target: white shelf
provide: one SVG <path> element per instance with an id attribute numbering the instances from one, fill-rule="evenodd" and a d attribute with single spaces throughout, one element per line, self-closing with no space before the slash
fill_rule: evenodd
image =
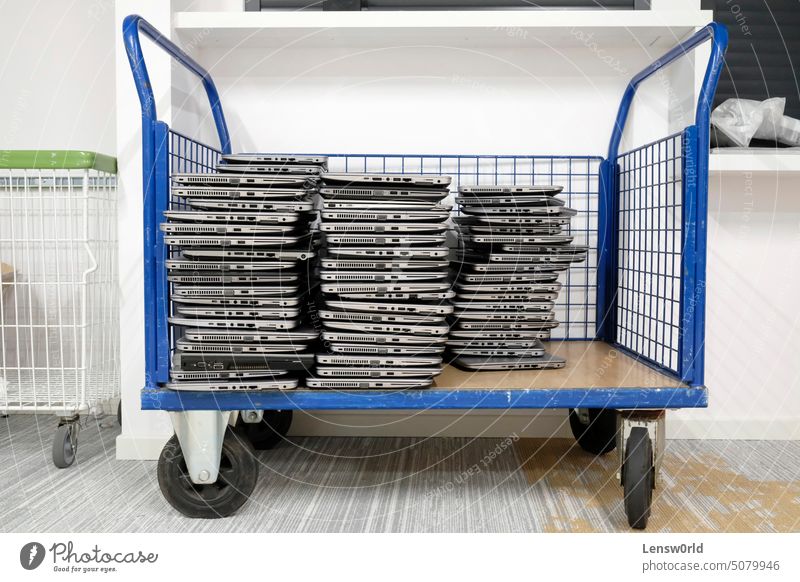
<path id="1" fill-rule="evenodd" d="M 527 11 L 419 11 L 309 12 L 180 12 L 174 13 L 173 26 L 178 34 L 192 40 L 195 45 L 225 48 L 252 47 L 282 47 L 297 45 L 302 47 L 369 46 L 424 44 L 473 47 L 490 46 L 522 48 L 532 46 L 594 46 L 599 50 L 606 50 L 610 47 L 631 46 L 645 50 L 669 48 L 712 20 L 712 11 L 667 11 L 531 10 Z"/>
<path id="2" fill-rule="evenodd" d="M 742 150 L 720 153 L 712 152 L 710 156 L 709 169 L 710 174 L 733 173 L 800 173 L 800 149 L 789 152 L 773 151 Z"/>

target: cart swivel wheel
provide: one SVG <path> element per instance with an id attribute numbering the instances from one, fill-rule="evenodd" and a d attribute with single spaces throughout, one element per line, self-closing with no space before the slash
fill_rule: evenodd
<path id="1" fill-rule="evenodd" d="M 652 494 L 655 484 L 655 472 L 652 442 L 646 427 L 633 427 L 626 443 L 624 459 L 621 472 L 624 495 L 624 505 L 629 525 L 635 529 L 645 529 L 651 512 Z"/>
<path id="2" fill-rule="evenodd" d="M 569 409 L 569 419 L 571 430 L 579 445 L 584 450 L 595 455 L 604 455 L 616 449 L 617 427 L 616 410 L 607 409 L 583 409 L 583 414 L 577 409 Z"/>
<path id="3" fill-rule="evenodd" d="M 272 448 L 284 440 L 291 426 L 293 415 L 293 410 L 264 410 L 262 419 L 256 423 L 245 423 L 240 419 L 237 425 L 249 439 L 255 450 L 267 450 Z"/>
<path id="4" fill-rule="evenodd" d="M 75 461 L 78 445 L 79 423 L 72 421 L 70 422 L 61 422 L 57 428 L 54 437 L 52 449 L 52 456 L 54 465 L 58 468 L 66 468 L 72 465 Z"/>
<path id="5" fill-rule="evenodd" d="M 165 445 L 158 460 L 157 475 L 160 489 L 168 503 L 185 516 L 193 518 L 215 519 L 230 516 L 248 500 L 255 488 L 258 474 L 258 467 L 254 452 L 247 439 L 240 432 L 228 428 L 224 437 L 218 479 L 213 484 L 193 484 L 189 476 L 185 460 L 177 436 L 173 436 Z"/>

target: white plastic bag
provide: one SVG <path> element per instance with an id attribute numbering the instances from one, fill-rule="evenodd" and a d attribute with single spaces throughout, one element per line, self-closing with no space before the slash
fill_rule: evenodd
<path id="1" fill-rule="evenodd" d="M 774 98 L 761 101 L 731 98 L 719 105 L 711 114 L 711 123 L 716 127 L 720 134 L 730 140 L 731 144 L 741 147 L 747 147 L 753 138 L 769 140 L 776 140 L 784 117 L 785 98 Z"/>

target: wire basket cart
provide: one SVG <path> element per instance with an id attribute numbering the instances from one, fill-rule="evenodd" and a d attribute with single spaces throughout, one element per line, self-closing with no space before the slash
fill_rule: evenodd
<path id="1" fill-rule="evenodd" d="M 578 445 L 594 455 L 618 450 L 625 511 L 630 527 L 646 527 L 664 447 L 666 409 L 707 407 L 708 400 L 703 367 L 709 116 L 727 42 L 727 30 L 714 22 L 695 33 L 631 79 L 624 94 L 612 130 L 607 156 L 381 155 L 328 154 L 330 171 L 428 173 L 453 175 L 453 187 L 463 184 L 563 184 L 567 204 L 579 211 L 569 229 L 577 244 L 589 245 L 589 258 L 565 272 L 556 315 L 563 322 L 547 351 L 567 359 L 568 366 L 562 370 L 470 373 L 448 366 L 430 389 L 413 391 L 298 390 L 242 393 L 175 392 L 166 389 L 174 341 L 167 320 L 171 310 L 165 264 L 168 253 L 157 227 L 164 211 L 180 203 L 171 199 L 169 184 L 171 172 L 212 172 L 220 154 L 232 152 L 230 138 L 216 87 L 208 72 L 139 16 L 131 15 L 123 23 L 124 39 L 142 110 L 144 194 L 145 331 L 146 383 L 141 395 L 142 410 L 169 410 L 176 435 L 164 448 L 158 470 L 161 489 L 168 501 L 182 513 L 196 517 L 225 517 L 243 505 L 255 486 L 257 467 L 239 432 L 227 428 L 237 415 L 246 423 L 258 423 L 279 436 L 288 432 L 292 410 L 401 409 L 566 409 Z M 694 124 L 645 146 L 621 153 L 620 146 L 630 107 L 641 83 L 708 40 L 712 47 L 697 105 Z M 218 148 L 173 131 L 158 118 L 140 43 L 140 32 L 202 80 L 219 137 Z"/>
<path id="2" fill-rule="evenodd" d="M 4 151 L 0 153 L 0 261 L 3 270 L 0 303 L 0 413 L 55 414 L 59 419 L 52 447 L 53 463 L 60 468 L 69 467 L 76 458 L 80 416 L 97 412 L 120 395 L 119 385 L 116 208 L 116 159 L 84 151 Z"/>

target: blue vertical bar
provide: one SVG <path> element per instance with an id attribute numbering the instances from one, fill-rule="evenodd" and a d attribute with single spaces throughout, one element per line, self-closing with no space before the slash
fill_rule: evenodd
<path id="1" fill-rule="evenodd" d="M 695 342 L 695 323 L 697 303 L 697 262 L 698 257 L 697 234 L 698 225 L 697 158 L 697 126 L 690 126 L 682 133 L 682 182 L 683 186 L 682 201 L 682 225 L 680 316 L 679 349 L 679 373 L 682 381 L 692 383 L 695 379 L 695 360 L 697 353 Z"/>
<path id="2" fill-rule="evenodd" d="M 155 284 L 154 251 L 155 237 L 158 227 L 155 220 L 155 136 L 155 123 L 143 115 L 142 122 L 143 225 L 144 328 L 145 342 L 145 387 L 151 390 L 154 386 L 157 366 L 156 359 L 156 336 L 154 307 L 155 301 Z"/>
<path id="3" fill-rule="evenodd" d="M 168 287 L 165 263 L 167 250 L 164 240 L 164 233 L 160 230 L 159 226 L 168 207 L 169 191 L 169 133 L 168 126 L 162 122 L 156 122 L 155 127 L 155 190 L 154 213 L 155 222 L 154 261 L 155 302 L 153 310 L 156 323 L 155 331 L 156 343 L 156 368 L 155 381 L 160 384 L 169 381 L 170 355 L 169 327 L 167 319 L 168 315 Z"/>
<path id="4" fill-rule="evenodd" d="M 617 256 L 617 230 L 618 226 L 617 205 L 617 167 L 607 160 L 603 160 L 599 167 L 599 172 L 597 262 L 596 315 L 596 337 L 612 344 L 616 340 L 615 326 L 616 322 Z"/>

